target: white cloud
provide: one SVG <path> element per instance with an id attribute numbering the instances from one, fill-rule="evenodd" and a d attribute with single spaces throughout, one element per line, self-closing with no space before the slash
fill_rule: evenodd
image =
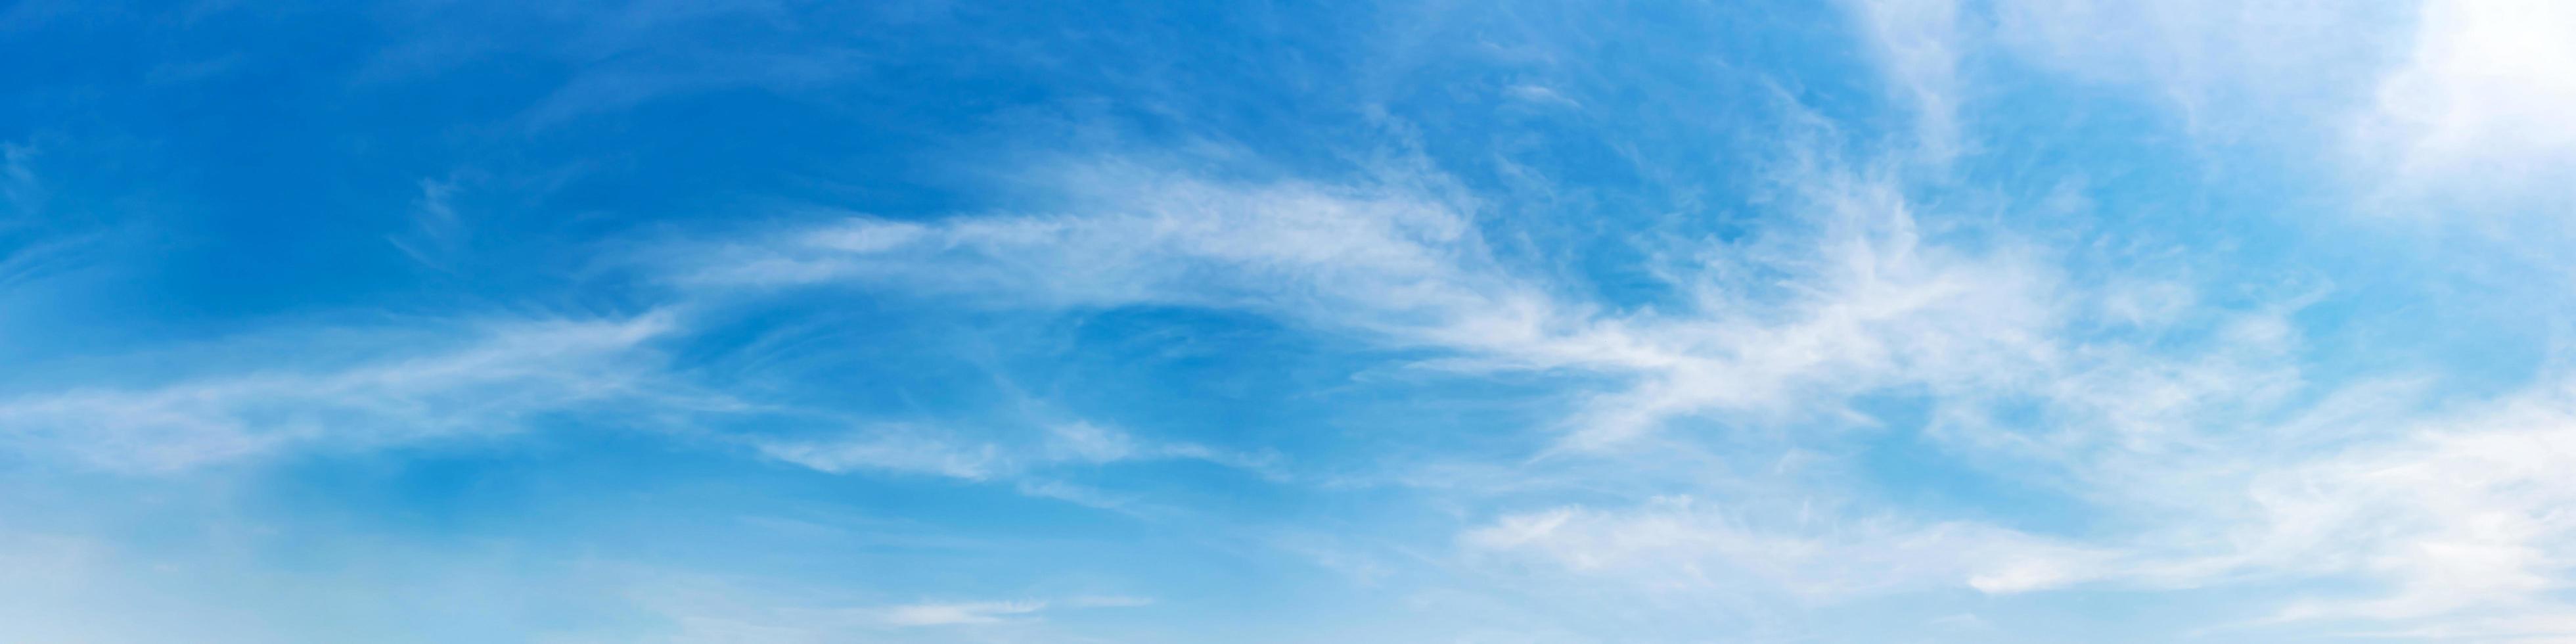
<path id="1" fill-rule="evenodd" d="M 2173 109 L 2187 129 L 2205 143 L 2227 145 L 2254 142 L 2301 159 L 2320 153 L 2334 163 L 2327 170 L 2349 173 L 2351 196 L 2363 210 L 2436 212 L 2455 223 L 2463 210 L 2499 214 L 2545 210 L 2576 195 L 2564 189 L 2576 174 L 2576 129 L 2559 116 L 2576 106 L 2576 48 L 2560 35 L 2576 28 L 2576 9 L 2549 0 L 2436 0 L 2386 3 L 2177 1 L 2133 4 L 2085 0 L 2008 0 L 1992 4 L 1993 40 L 2022 60 L 2076 79 L 2131 89 Z"/>
<path id="2" fill-rule="evenodd" d="M 2109 555 L 2001 528 L 1965 523 L 1914 524 L 1891 519 L 1844 520 L 1812 515 L 1785 520 L 1710 506 L 1686 497 L 1663 497 L 1634 508 L 1611 510 L 1571 507 L 1507 516 L 1461 535 L 1462 544 L 1472 551 L 1530 556 L 1578 574 L 1610 578 L 1654 592 L 1702 591 L 1741 586 L 1749 580 L 1819 602 L 1862 594 L 1961 586 L 1989 593 L 2014 593 L 2051 588 L 2096 577 Z"/>
<path id="3" fill-rule="evenodd" d="M 2430 627 L 2485 623 L 2518 624 L 2569 609 L 2553 595 L 2567 587 L 2563 573 L 2576 563 L 2576 523 L 2559 510 L 2576 502 L 2576 396 L 2551 385 L 2434 414 L 2422 380 L 2407 378 L 2366 379 L 2327 387 L 2306 382 L 2272 316 L 2257 316 L 2216 330 L 2220 340 L 2194 355 L 2136 354 L 2103 357 L 2097 367 L 2061 376 L 2060 384 L 2045 390 L 2046 422 L 2066 429 L 2035 435 L 2003 427 L 1953 427 L 1950 437 L 1995 454 L 2021 454 L 1998 463 L 2062 472 L 2067 489 L 2137 528 L 2125 534 L 2095 536 L 2086 547 L 2108 554 L 2085 567 L 2039 575 L 2171 588 L 2201 587 L 2248 579 L 2337 580 L 2342 591 L 2280 604 L 2274 621 L 2363 620 Z M 2018 576 L 2004 573 L 1986 578 L 2001 584 Z"/>
<path id="4" fill-rule="evenodd" d="M 886 609 L 884 619 L 886 623 L 898 626 L 935 626 L 994 623 L 1018 616 L 1034 613 L 1047 607 L 1044 602 L 970 602 L 966 603 L 928 603 L 899 606 Z"/>
<path id="5" fill-rule="evenodd" d="M 2302 369 L 2293 296 L 2275 310 L 2239 314 L 2191 346 L 2175 347 L 2171 335 L 2207 312 L 2187 284 L 2150 281 L 2103 287 L 2090 314 L 2169 339 L 2159 342 L 2042 340 L 2041 386 L 1964 389 L 1942 399 L 1941 437 L 1984 453 L 2047 461 L 2045 479 L 2146 528 L 2100 547 L 2122 553 L 2089 573 L 2167 587 L 2208 584 L 2246 577 L 2367 580 L 2379 590 L 2308 599 L 2283 608 L 2280 619 L 2368 619 L 2437 626 L 2391 632 L 2496 637 L 2566 637 L 2565 627 L 2546 624 L 2576 553 L 2562 517 L 2566 444 L 2568 396 L 2545 389 L 2444 416 L 2426 415 L 2425 379 L 2407 374 L 2324 382 Z M 2294 146 L 2351 145 L 2347 166 L 2363 170 L 2363 196 L 2437 197 L 2447 213 L 2461 203 L 2501 212 L 2558 213 L 2576 165 L 2576 56 L 2576 7 L 2547 1 L 2465 0 L 2397 5 L 2358 3 L 2106 3 L 2075 0 L 2016 0 L 1992 4 L 1998 42 L 2028 61 L 2087 80 L 2140 87 L 2175 106 L 2193 132 L 2219 141 L 2291 131 Z M 1862 5 L 1863 27 L 1895 79 L 1944 79 L 1936 56 L 1893 56 L 1909 38 L 1882 20 L 1909 6 Z M 2041 420 L 1991 421 L 1981 409 L 2033 406 Z M 1927 15 L 1903 22 L 1925 30 L 1944 21 Z M 2321 123 L 2315 142 L 2295 135 Z"/>
<path id="6" fill-rule="evenodd" d="M 2039 367 L 2049 358 L 2048 333 L 2063 321 L 2059 275 L 2005 238 L 1993 240 L 1996 248 L 1980 255 L 1926 240 L 1910 204 L 1887 179 L 1824 171 L 1794 178 L 1794 208 L 1816 227 L 1810 231 L 1783 233 L 1753 245 L 1705 248 L 1685 276 L 1697 310 L 1605 322 L 1621 343 L 1637 347 L 1640 386 L 1601 397 L 1580 424 L 1577 444 L 1611 444 L 1640 434 L 1672 416 L 1724 413 L 1766 418 L 1831 418 L 1856 394 L 1916 386 L 1941 391 L 2006 385 Z"/>
<path id="7" fill-rule="evenodd" d="M 919 224 L 860 217 L 720 247 L 715 261 L 679 267 L 679 281 L 704 287 L 846 284 L 1018 306 L 1114 306 L 1160 304 L 1250 309 L 1396 346 L 1438 348 L 1454 353 L 1423 365 L 1464 370 L 1572 370 L 1632 378 L 1634 387 L 1602 393 L 1570 426 L 1577 446 L 1603 447 L 1649 431 L 1673 416 L 1718 412 L 1788 415 L 1835 407 L 1837 398 L 1876 388 L 1938 382 L 1950 387 L 2013 372 L 2053 320 L 2053 275 L 1998 240 L 2003 249 L 1981 256 L 1926 242 L 1903 195 L 1888 180 L 1821 168 L 1793 177 L 1792 223 L 1744 245 L 1695 246 L 1665 274 L 1693 299 L 1687 310 L 1623 312 L 1557 294 L 1578 289 L 1528 278 L 1486 247 L 1471 220 L 1472 202 L 1442 195 L 1443 180 L 1409 175 L 1368 187 L 1340 188 L 1293 182 L 1227 184 L 1112 165 L 1066 172 L 1085 200 L 1068 214 L 968 216 Z"/>
<path id="8" fill-rule="evenodd" d="M 1190 443 L 1164 443 L 1141 440 L 1123 431 L 1082 421 L 1050 425 L 1047 439 L 1003 442 L 971 440 L 958 433 L 899 424 L 881 424 L 829 439 L 762 439 L 757 447 L 768 457 L 827 472 L 838 473 L 866 470 L 929 474 L 976 480 L 1012 475 L 1041 467 L 1070 464 L 1092 465 L 1159 460 L 1197 460 L 1255 469 L 1265 465 L 1269 459 L 1233 454 Z"/>
<path id="9" fill-rule="evenodd" d="M 2354 126 L 2359 156 L 2383 160 L 2363 165 L 2392 171 L 2412 189 L 2459 193 L 2542 190 L 2553 203 L 2576 195 L 2563 190 L 2566 180 L 2576 176 L 2576 124 L 2565 117 L 2576 110 L 2576 43 L 2565 36 L 2576 29 L 2576 6 L 2544 0 L 2461 0 L 2424 3 L 2409 55 L 2378 82 L 2373 102 Z"/>
<path id="10" fill-rule="evenodd" d="M 65 225 L 78 219 L 49 209 L 47 189 L 35 170 L 39 151 L 33 146 L 15 142 L 0 142 L 0 298 L 11 294 L 11 290 L 94 262 L 101 240 L 98 234 Z M 16 306 L 41 307 L 41 303 L 17 302 Z"/>
<path id="11" fill-rule="evenodd" d="M 1124 595 L 1076 594 L 1013 599 L 931 600 L 885 604 L 868 590 L 846 586 L 811 586 L 781 581 L 630 567 L 617 577 L 626 579 L 625 599 L 666 625 L 596 641 L 646 641 L 683 643 L 750 642 L 828 643 L 858 641 L 945 642 L 968 638 L 977 641 L 1092 641 L 1079 631 L 1049 624 L 1048 615 L 1074 611 L 1132 609 L 1153 605 L 1151 598 Z M 567 641 L 595 641 L 587 638 L 563 638 Z"/>
<path id="12" fill-rule="evenodd" d="M 1561 467 L 1619 469 L 1671 443 L 1638 443 L 1683 417 L 1782 427 L 1851 423 L 1850 398 L 1882 390 L 1928 391 L 1961 396 L 2044 389 L 2067 349 L 2052 336 L 2078 304 L 2041 256 L 1998 234 L 1958 247 L 1940 240 L 1982 231 L 1926 232 L 1894 179 L 1815 163 L 1778 175 L 1789 217 L 1741 243 L 1676 240 L 1659 271 L 1685 299 L 1676 307 L 1623 311 L 1566 296 L 1584 289 L 1537 280 L 1483 245 L 1468 201 L 1443 196 L 1438 178 L 1400 178 L 1357 189 L 1291 182 L 1227 183 L 1122 168 L 1075 170 L 1078 204 L 1064 214 L 968 216 L 928 222 L 899 222 L 863 217 L 721 245 L 716 261 L 679 267 L 679 282 L 700 287 L 851 287 L 1010 306 L 1095 307 L 1158 304 L 1245 309 L 1392 346 L 1443 349 L 1423 366 L 1458 371 L 1572 371 L 1613 377 L 1566 417 L 1560 448 L 1584 455 Z M 1652 562 L 1684 559 L 1710 574 L 1735 574 L 1822 598 L 1944 584 L 2010 594 L 2101 576 L 2107 554 L 1971 522 L 1854 520 L 1848 525 L 1741 529 L 1683 503 L 1626 513 L 1576 508 L 1512 515 L 1460 538 L 1472 550 L 1533 554 L 1579 573 L 1624 577 L 1686 574 Z M 909 455 L 886 470 L 1027 471 L 1049 463 L 1100 462 L 1179 453 L 1078 424 L 1058 426 L 1046 450 L 951 467 L 975 448 L 884 450 L 865 437 L 857 453 Z M 1666 488 L 1705 489 L 1706 481 L 1668 480 Z M 798 456 L 831 454 L 833 447 L 799 447 Z"/>
<path id="13" fill-rule="evenodd" d="M 420 183 L 421 196 L 416 200 L 410 231 L 386 236 L 387 242 L 417 262 L 438 270 L 451 270 L 455 256 L 470 242 L 471 230 L 454 206 L 454 197 L 459 188 L 455 180 L 422 179 Z"/>
<path id="14" fill-rule="evenodd" d="M 1078 596 L 1058 601 L 996 601 L 910 604 L 887 608 L 882 611 L 884 622 L 893 626 L 914 627 L 990 624 L 1027 617 L 1052 608 L 1129 608 L 1152 605 L 1152 599 L 1124 596 Z"/>
<path id="15" fill-rule="evenodd" d="M 758 447 L 768 457 L 825 472 L 838 473 L 867 470 L 927 474 L 973 480 L 985 479 L 1014 464 L 1006 463 L 998 447 L 990 444 L 962 445 L 954 443 L 941 434 L 901 425 L 883 425 L 848 440 L 828 441 L 768 441 Z"/>
<path id="16" fill-rule="evenodd" d="M 1505 88 L 1504 94 L 1514 99 L 1531 104 L 1579 110 L 1583 107 L 1581 103 L 1565 96 L 1556 90 L 1543 85 L 1531 84 L 1518 84 Z"/>
<path id="17" fill-rule="evenodd" d="M 733 246 L 714 262 L 683 273 L 683 281 L 709 285 L 856 282 L 925 292 L 1009 297 L 1012 302 L 1081 306 L 1151 303 L 1256 307 L 1296 315 L 1342 310 L 1333 320 L 1416 342 L 1469 333 L 1483 311 L 1544 307 L 1530 287 L 1492 270 L 1460 207 L 1429 195 L 1392 189 L 1349 189 L 1291 182 L 1267 186 L 1227 185 L 1112 165 L 1068 172 L 1060 181 L 1098 199 L 1088 211 L 1060 215 L 961 217 L 925 224 L 860 217 Z"/>
<path id="18" fill-rule="evenodd" d="M 872 472 L 939 476 L 970 481 L 1007 483 L 1020 494 L 1109 510 L 1132 510 L 1135 500 L 1100 489 L 1050 477 L 1073 468 L 1174 460 L 1198 461 L 1236 468 L 1277 481 L 1276 457 L 1242 454 L 1184 442 L 1163 442 L 1140 439 L 1120 430 L 1083 421 L 1049 424 L 1046 437 L 976 439 L 961 431 L 900 424 L 876 424 L 841 435 L 823 438 L 754 438 L 753 447 L 766 457 L 828 473 Z"/>
<path id="19" fill-rule="evenodd" d="M 2258 519 L 2228 537 L 2249 564 L 2309 573 L 2354 573 L 2387 583 L 2387 593 L 2375 597 L 2311 600 L 2287 608 L 2288 616 L 2402 619 L 2440 615 L 2471 609 L 2524 608 L 2544 612 L 2568 610 L 2549 595 L 2568 586 L 2561 574 L 2576 562 L 2576 520 L 2563 510 L 2576 504 L 2576 396 L 2566 391 L 2542 391 L 2482 405 L 2471 412 L 2423 420 L 2416 433 L 2401 440 L 2355 447 L 2253 478 L 2247 492 L 2259 509 Z"/>
<path id="20" fill-rule="evenodd" d="M 2314 126 L 2319 114 L 2335 113 L 2359 95 L 2385 52 L 2404 35 L 2386 28 L 2393 18 L 2402 18 L 2406 6 L 2399 3 L 2359 3 L 2323 1 L 2239 2 L 2192 0 L 2140 3 L 2087 0 L 2006 0 L 1991 4 L 1994 40 L 2026 63 L 2087 81 L 2131 88 L 2146 93 L 2149 99 L 2174 108 L 2192 133 L 2225 141 L 2247 136 L 2268 136 Z"/>
<path id="21" fill-rule="evenodd" d="M 0 203 L 9 207 L 5 217 L 0 217 L 0 230 L 22 225 L 20 219 L 33 217 L 40 209 L 39 204 L 43 196 L 43 188 L 32 168 L 35 151 L 31 146 L 13 142 L 0 142 Z"/>
<path id="22" fill-rule="evenodd" d="M 388 637 L 503 632 L 550 644 L 630 642 L 688 644 L 1000 641 L 1004 642 L 1102 641 L 1103 632 L 1051 622 L 1049 615 L 1083 611 L 1117 611 L 1154 605 L 1152 598 L 1125 595 L 1052 593 L 1015 599 L 951 599 L 889 602 L 885 593 L 900 582 L 758 575 L 593 559 L 551 562 L 532 572 L 527 566 L 440 551 L 406 553 L 440 563 L 423 566 L 417 578 L 375 579 L 349 574 L 323 575 L 319 579 L 257 580 L 290 588 L 292 600 L 247 606 L 221 605 L 212 622 L 236 612 L 281 616 L 246 622 L 210 640 L 243 642 L 372 634 Z M 361 630 L 298 610 L 350 608 L 339 597 L 398 604 L 384 592 L 347 593 L 349 587 L 377 589 L 407 582 L 430 587 L 433 592 L 389 595 L 413 603 L 386 614 L 438 618 L 461 613 L 498 622 L 440 631 L 457 625 L 365 620 Z M 10 626 L 65 627 L 66 641 L 167 641 L 192 622 L 153 620 L 139 628 L 44 616 Z M 119 561 L 81 580 L 165 579 L 169 570 L 127 575 L 151 562 Z M 559 613 L 497 610 L 498 606 L 595 610 L 572 620 Z M 127 591 L 157 599 L 164 589 L 97 583 L 101 591 Z M 245 580 L 219 574 L 205 584 L 235 588 Z M 63 600 L 47 597 L 46 608 L 63 605 Z M 496 588 L 508 590 L 499 601 L 492 599 Z M 69 554 L 76 552 L 58 548 L 39 552 Z M 0 615 L 15 615 L 9 606 L 0 606 Z M 0 583 L 0 597 L 15 588 Z M 29 585 L 29 596 L 43 596 Z"/>
<path id="23" fill-rule="evenodd" d="M 1848 3 L 1891 86 L 1909 101 L 1915 117 L 1915 143 L 1927 159 L 1942 163 L 1961 154 L 1966 143 L 1958 116 L 1964 100 L 1959 60 L 1967 43 L 1961 32 L 1960 6 L 1953 0 L 1853 0 Z"/>
<path id="24" fill-rule="evenodd" d="M 532 416 L 625 399 L 650 398 L 663 405 L 723 405 L 720 399 L 694 399 L 660 381 L 660 366 L 642 346 L 672 328 L 666 316 L 648 315 L 629 319 L 509 321 L 483 325 L 461 344 L 439 350 L 383 354 L 394 341 L 417 341 L 418 336 L 375 337 L 361 350 L 380 354 L 354 364 L 318 369 L 287 356 L 242 356 L 272 361 L 154 387 L 75 389 L 0 400 L 0 442 L 21 453 L 65 456 L 91 466 L 123 471 L 167 471 L 264 454 L 288 445 L 357 447 L 459 435 L 514 431 Z"/>
<path id="25" fill-rule="evenodd" d="M 1125 433 L 1083 421 L 1056 424 L 1050 427 L 1048 449 L 1051 458 L 1097 463 L 1115 462 L 1137 457 L 1142 450 L 1135 440 Z"/>

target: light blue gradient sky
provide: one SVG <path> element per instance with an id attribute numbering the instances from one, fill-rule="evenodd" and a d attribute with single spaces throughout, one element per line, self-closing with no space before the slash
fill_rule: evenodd
<path id="1" fill-rule="evenodd" d="M 0 9 L 0 480 L 0 642 L 2576 642 L 2576 189 L 2576 5 L 2548 2 L 2158 2 L 1859 0 L 1838 3 L 626 2 L 15 2 Z"/>

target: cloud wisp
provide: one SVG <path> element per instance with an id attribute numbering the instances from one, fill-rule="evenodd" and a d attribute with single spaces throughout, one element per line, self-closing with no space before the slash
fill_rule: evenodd
<path id="1" fill-rule="evenodd" d="M 298 445 L 327 449 L 369 448 L 435 438 L 508 433 L 547 413 L 605 409 L 617 403 L 648 398 L 658 410 L 685 411 L 730 405 L 721 398 L 688 392 L 669 382 L 646 344 L 672 330 L 665 316 L 648 315 L 629 319 L 504 321 L 484 324 L 448 348 L 378 355 L 326 370 L 290 361 L 273 366 L 193 377 L 150 387 L 81 389 L 16 397 L 0 403 L 0 437 L 20 453 L 54 455 L 108 470 L 173 471 L 261 455 Z"/>

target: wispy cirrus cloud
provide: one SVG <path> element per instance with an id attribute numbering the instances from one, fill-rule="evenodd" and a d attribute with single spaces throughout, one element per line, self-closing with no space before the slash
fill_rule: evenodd
<path id="1" fill-rule="evenodd" d="M 2576 404 L 2565 390 L 2544 387 L 2477 403 L 2457 412 L 2426 415 L 2402 421 L 2403 436 L 2331 451 L 2249 477 L 2244 493 L 2256 512 L 2224 536 L 2231 547 L 2218 556 L 2238 566 L 2296 574 L 2350 574 L 2374 581 L 2372 592 L 2306 598 L 2282 607 L 2286 619 L 2368 619 L 2404 623 L 2437 617 L 2529 620 L 2569 609 L 2554 593 L 2565 585 L 2557 575 L 2576 554 L 2576 524 L 2561 516 L 2571 485 L 2564 473 L 2576 455 Z"/>
<path id="2" fill-rule="evenodd" d="M 903 642 L 978 641 L 1057 641 L 1094 639 L 1084 630 L 1049 623 L 1053 617 L 1154 610 L 1154 598 L 1117 594 L 1041 593 L 978 599 L 943 598 L 891 602 L 876 594 L 850 592 L 845 588 L 784 585 L 733 576 L 631 567 L 609 577 L 626 583 L 625 600 L 666 620 L 660 627 L 629 635 L 650 641 L 684 643 L 756 640 L 774 642 L 838 642 L 856 639 Z M 562 639 L 569 641 L 604 641 L 608 638 L 576 633 Z"/>
<path id="3" fill-rule="evenodd" d="M 40 149 L 22 142 L 0 141 L 0 293 L 98 261 L 101 236 L 95 231 L 78 229 L 62 223 L 80 218 L 65 216 L 48 204 L 48 189 L 38 172 Z"/>
<path id="4" fill-rule="evenodd" d="M 1959 3 L 1954 0 L 1867 0 L 1848 3 L 1863 41 L 1870 44 L 1895 93 L 1908 99 L 1915 119 L 1914 132 L 1923 157 L 1935 163 L 1945 163 L 1965 153 L 1960 110 L 1968 98 L 1960 94 L 1968 87 L 1960 78 L 1962 49 L 1967 45 Z"/>
<path id="5" fill-rule="evenodd" d="M 2233 3 L 2196 0 L 2148 4 L 2094 2 L 2085 0 L 2011 0 L 1984 5 L 1993 27 L 1978 40 L 2026 63 L 2086 82 L 2126 88 L 2170 109 L 2190 133 L 2230 143 L 2265 135 L 2261 128 L 2295 129 L 2317 126 L 2294 121 L 2341 109 L 2366 94 L 2357 87 L 2368 82 L 2388 49 L 2403 41 L 2402 20 L 2412 7 L 2405 3 L 2368 4 L 2307 2 Z"/>
<path id="6" fill-rule="evenodd" d="M 1441 349 L 1452 354 L 1424 365 L 1467 370 L 1572 370 L 1635 378 L 1634 387 L 1604 393 L 1568 427 L 1577 443 L 1610 443 L 1648 431 L 1664 418 L 1705 411 L 1786 413 L 1880 386 L 1981 379 L 2026 356 L 2052 317 L 2051 275 L 2010 248 L 1979 255 L 1924 241 L 1909 206 L 1890 182 L 1821 168 L 1801 177 L 1789 199 L 1802 214 L 1774 233 L 1739 245 L 1685 246 L 1664 276 L 1688 298 L 1679 310 L 1623 313 L 1603 304 L 1563 295 L 1575 289 L 1528 276 L 1485 246 L 1473 222 L 1473 203 L 1406 186 L 1440 186 L 1439 177 L 1409 177 L 1360 188 L 1298 183 L 1221 183 L 1112 165 L 1069 171 L 1065 184 L 1128 187 L 1085 200 L 1084 210 L 1057 215 L 992 215 L 907 223 L 860 216 L 680 254 L 707 259 L 673 269 L 679 283 L 695 288 L 848 285 L 1010 306 L 1102 307 L 1156 304 L 1254 310 L 1393 346 Z"/>
<path id="7" fill-rule="evenodd" d="M 1007 434 L 996 436 L 907 424 L 878 424 L 824 437 L 754 439 L 755 450 L 767 458 L 833 474 L 871 473 L 934 476 L 977 482 L 1008 483 L 1023 495 L 1106 509 L 1126 509 L 1138 503 L 1133 498 L 1060 479 L 1059 474 L 1114 465 L 1174 461 L 1202 462 L 1243 470 L 1274 481 L 1284 480 L 1279 456 L 1272 454 L 1241 454 L 1186 442 L 1163 442 L 1141 439 L 1123 431 L 1083 421 L 1048 424 L 1041 439 Z"/>
<path id="8" fill-rule="evenodd" d="M 651 401 L 652 411 L 685 411 L 730 406 L 723 398 L 685 390 L 669 379 L 647 344 L 674 329 L 668 315 L 649 314 L 627 319 L 502 320 L 467 325 L 459 338 L 446 328 L 391 337 L 430 341 L 431 350 L 398 350 L 363 342 L 357 352 L 372 355 L 325 367 L 290 359 L 144 386 L 79 388 L 15 396 L 0 402 L 0 439 L 16 452 L 66 458 L 95 467 L 134 472 L 173 471 L 270 453 L 287 447 L 364 448 L 428 439 L 512 432 L 541 417 L 641 399 Z"/>
<path id="9" fill-rule="evenodd" d="M 1889 519 L 1810 516 L 1811 525 L 1764 527 L 1757 513 L 1737 513 L 1686 497 L 1661 497 L 1636 507 L 1612 510 L 1569 507 L 1506 516 L 1462 534 L 1462 544 L 1472 551 L 1534 557 L 1579 575 L 1612 577 L 1656 593 L 1696 594 L 1736 586 L 1749 579 L 1818 602 L 1903 590 L 1965 586 L 1993 594 L 2043 590 L 2099 576 L 2114 554 L 2061 541 L 1975 523 L 1912 525 Z"/>
<path id="10" fill-rule="evenodd" d="M 856 431 L 824 440 L 784 439 L 764 440 L 758 449 L 769 457 L 823 471 L 837 473 L 868 470 L 935 475 L 973 480 L 1004 477 L 1036 468 L 1059 465 L 1093 465 L 1162 460 L 1193 460 L 1252 469 L 1266 468 L 1276 458 L 1234 454 L 1192 443 L 1163 443 L 1143 440 L 1118 430 L 1083 421 L 1074 421 L 1047 426 L 1043 439 L 1009 442 L 970 442 L 966 437 L 924 428 L 890 425 Z"/>
<path id="11" fill-rule="evenodd" d="M 1051 609 L 1118 608 L 1147 606 L 1153 603 L 1150 599 L 1122 596 L 1079 596 L 1055 601 L 1001 601 L 906 604 L 883 609 L 885 624 L 911 627 L 989 624 L 1015 619 L 1023 619 Z"/>
<path id="12" fill-rule="evenodd" d="M 1415 365 L 1464 374 L 1576 372 L 1609 379 L 1568 408 L 1536 457 L 1560 454 L 1544 466 L 1509 470 L 1530 482 L 1519 491 L 1448 488 L 1483 505 L 1558 486 L 1663 488 L 1672 500 L 1630 509 L 1559 505 L 1506 513 L 1462 530 L 1456 543 L 1491 563 L 1528 557 L 1560 566 L 1575 577 L 1659 587 L 1744 581 L 1826 599 L 1954 585 L 2004 593 L 2050 588 L 2107 576 L 2117 554 L 2109 550 L 1976 522 L 1875 515 L 1850 503 L 1810 509 L 1798 520 L 1779 502 L 1734 510 L 1726 497 L 1756 484 L 1666 461 L 1677 444 L 1689 455 L 1739 438 L 1729 427 L 1797 427 L 1779 448 L 1871 423 L 1851 406 L 1862 396 L 1902 390 L 1958 398 L 2046 390 L 2057 373 L 2091 364 L 2058 334 L 2107 294 L 2071 290 L 2061 272 L 2005 235 L 1966 244 L 1919 228 L 1917 211 L 1892 176 L 1815 164 L 1782 172 L 1781 202 L 1798 215 L 1739 243 L 1673 238 L 1660 274 L 1683 299 L 1674 307 L 1632 311 L 1571 295 L 1582 290 L 1532 276 L 1481 242 L 1471 204 L 1393 186 L 1442 186 L 1438 178 L 1397 179 L 1375 187 L 1333 187 L 1299 183 L 1217 183 L 1182 175 L 1075 169 L 1083 185 L 1121 185 L 1063 214 L 966 216 L 919 223 L 860 217 L 718 243 L 672 271 L 682 288 L 859 289 L 996 306 L 1075 309 L 1159 305 L 1245 310 L 1392 347 L 1437 350 Z M 1046 459 L 1123 460 L 1175 451 L 1086 437 L 1036 460 L 995 445 L 945 442 L 893 430 L 846 442 L 771 445 L 770 456 L 823 469 L 878 469 L 976 479 L 999 478 Z M 1840 495 L 1827 484 L 1792 495 Z M 1702 504 L 1684 500 L 1694 491 L 1721 497 Z M 1674 560 L 1695 562 L 1672 577 Z"/>
<path id="13" fill-rule="evenodd" d="M 927 603 L 896 606 L 885 610 L 885 623 L 898 626 L 939 626 L 994 623 L 1035 613 L 1048 607 L 1045 602 L 1018 602 Z"/>

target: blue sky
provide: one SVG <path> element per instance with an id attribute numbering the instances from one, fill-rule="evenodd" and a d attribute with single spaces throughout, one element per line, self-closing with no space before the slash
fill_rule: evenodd
<path id="1" fill-rule="evenodd" d="M 1832 3 L 997 3 L 746 0 L 133 3 L 23 0 L 1 6 L 0 288 L 0 639 L 15 642 L 2576 642 L 2576 191 L 2576 9 L 2541 1 L 2327 3 L 1854 0 Z"/>

